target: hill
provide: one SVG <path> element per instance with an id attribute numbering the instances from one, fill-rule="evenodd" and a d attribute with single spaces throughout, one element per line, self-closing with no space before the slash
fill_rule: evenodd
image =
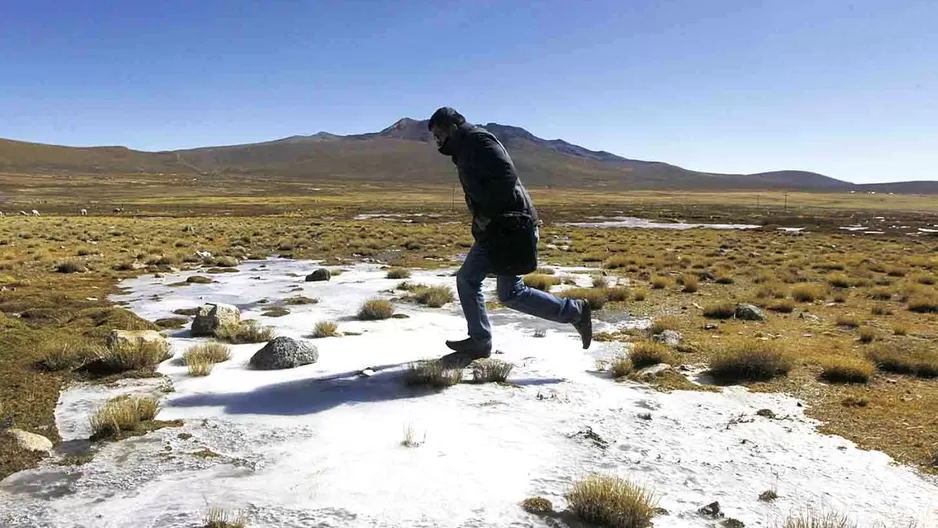
<path id="1" fill-rule="evenodd" d="M 450 183 L 454 180 L 451 161 L 437 153 L 424 121 L 405 118 L 378 132 L 342 136 L 324 132 L 306 136 L 298 135 L 265 142 L 158 152 L 144 152 L 118 146 L 96 147 L 67 147 L 0 139 L 0 171 L 32 173 L 112 174 L 141 173 L 250 175 L 293 180 L 347 180 L 432 183 Z M 490 123 L 484 126 L 496 135 L 509 150 L 525 183 L 532 187 L 698 190 L 742 189 L 781 189 L 805 191 L 848 191 L 868 188 L 812 172 L 789 170 L 751 174 L 718 174 L 690 170 L 663 162 L 629 159 L 604 151 L 595 151 L 558 139 L 543 139 L 520 127 Z M 938 193 L 938 182 L 906 182 L 879 185 L 869 189 L 884 192 Z"/>

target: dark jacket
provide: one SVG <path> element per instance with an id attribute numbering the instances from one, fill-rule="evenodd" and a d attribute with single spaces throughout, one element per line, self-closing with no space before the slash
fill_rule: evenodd
<path id="1" fill-rule="evenodd" d="M 521 213 L 531 216 L 535 225 L 538 220 L 537 213 L 529 195 L 519 178 L 509 154 L 493 134 L 484 128 L 466 123 L 461 126 L 441 150 L 445 154 L 450 155 L 458 170 L 458 176 L 464 192 L 467 205 L 473 216 L 473 235 L 478 239 L 481 233 L 480 225 L 492 220 L 496 220 L 507 213 Z"/>

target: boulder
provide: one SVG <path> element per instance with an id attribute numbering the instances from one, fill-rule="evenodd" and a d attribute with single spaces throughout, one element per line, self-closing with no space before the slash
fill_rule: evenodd
<path id="1" fill-rule="evenodd" d="M 750 304 L 740 304 L 736 306 L 735 317 L 738 319 L 753 321 L 766 321 L 766 314 L 759 308 Z"/>
<path id="2" fill-rule="evenodd" d="M 276 370 L 293 368 L 313 363 L 318 360 L 318 352 L 315 346 L 283 336 L 279 336 L 269 342 L 250 359 L 250 365 L 254 368 L 262 370 Z"/>
<path id="3" fill-rule="evenodd" d="M 682 337 L 680 333 L 674 330 L 669 329 L 662 332 L 653 336 L 653 340 L 657 342 L 663 343 L 671 347 L 675 347 L 679 345 L 681 341 Z"/>
<path id="4" fill-rule="evenodd" d="M 314 270 L 311 274 L 307 275 L 305 280 L 308 282 L 321 281 L 327 281 L 331 279 L 331 275 L 328 269 L 322 268 Z"/>
<path id="5" fill-rule="evenodd" d="M 107 347 L 124 346 L 136 346 L 139 342 L 150 343 L 157 343 L 169 347 L 165 339 L 158 331 L 152 330 L 112 330 L 106 341 Z"/>
<path id="6" fill-rule="evenodd" d="M 209 303 L 200 307 L 196 314 L 191 326 L 191 333 L 193 337 L 208 336 L 213 336 L 221 326 L 236 325 L 240 323 L 240 312 L 237 307 L 228 304 L 216 303 Z"/>
<path id="7" fill-rule="evenodd" d="M 5 430 L 4 434 L 12 439 L 20 449 L 36 452 L 50 452 L 53 448 L 53 443 L 47 438 L 41 435 L 14 428 Z"/>

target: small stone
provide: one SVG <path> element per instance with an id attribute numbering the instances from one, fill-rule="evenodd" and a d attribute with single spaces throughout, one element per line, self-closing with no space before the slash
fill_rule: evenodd
<path id="1" fill-rule="evenodd" d="M 713 323 L 706 323 L 704 327 L 705 330 L 715 330 L 719 328 L 717 324 Z"/>
<path id="2" fill-rule="evenodd" d="M 698 512 L 702 515 L 714 518 L 722 518 L 723 516 L 719 502 L 716 501 L 698 509 Z"/>
<path id="3" fill-rule="evenodd" d="M 20 449 L 35 452 L 50 452 L 53 448 L 53 444 L 49 439 L 43 436 L 16 428 L 6 430 L 4 434 L 12 439 Z"/>
<path id="4" fill-rule="evenodd" d="M 323 281 L 327 281 L 331 279 L 331 274 L 328 269 L 322 268 L 314 270 L 311 274 L 307 275 L 305 280 L 308 282 Z"/>
<path id="5" fill-rule="evenodd" d="M 673 367 L 664 363 L 658 363 L 660 364 L 653 365 L 640 370 L 635 373 L 635 377 L 639 380 L 645 382 L 651 382 L 668 372 L 675 372 Z"/>
<path id="6" fill-rule="evenodd" d="M 671 347 L 675 347 L 679 345 L 681 341 L 682 337 L 680 333 L 676 331 L 672 330 L 664 330 L 662 333 L 654 335 L 653 338 L 654 341 L 663 343 Z"/>
<path id="7" fill-rule="evenodd" d="M 759 496 L 759 500 L 766 502 L 772 501 L 778 498 L 778 496 L 776 492 L 772 490 L 768 490 L 763 492 Z"/>
<path id="8" fill-rule="evenodd" d="M 760 409 L 755 413 L 759 416 L 771 419 L 775 419 L 776 418 L 776 414 L 770 409 Z"/>

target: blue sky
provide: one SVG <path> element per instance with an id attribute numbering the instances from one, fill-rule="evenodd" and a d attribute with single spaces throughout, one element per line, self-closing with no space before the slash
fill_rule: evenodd
<path id="1" fill-rule="evenodd" d="M 67 2 L 0 0 L 0 137 L 68 145 L 120 145 L 151 150 L 252 142 L 323 131 L 343 134 L 380 130 L 403 116 L 426 118 L 439 105 L 453 105 L 475 123 L 496 122 L 524 127 L 542 138 L 558 138 L 632 158 L 665 161 L 698 170 L 747 173 L 787 168 L 811 170 L 854 182 L 938 179 L 938 0 L 760 0 L 430 1 L 287 1 L 189 0 Z"/>

